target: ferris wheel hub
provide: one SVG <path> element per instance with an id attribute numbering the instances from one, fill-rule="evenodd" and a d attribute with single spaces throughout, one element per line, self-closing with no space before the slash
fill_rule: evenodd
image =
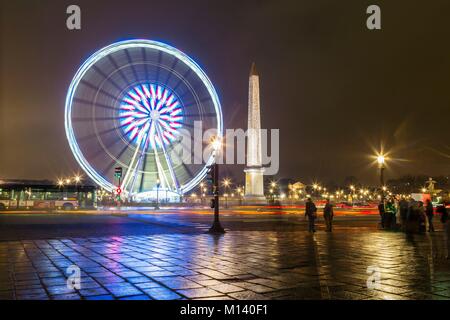
<path id="1" fill-rule="evenodd" d="M 159 111 L 157 110 L 152 110 L 150 114 L 150 118 L 154 121 L 155 121 L 159 120 L 161 115 Z"/>

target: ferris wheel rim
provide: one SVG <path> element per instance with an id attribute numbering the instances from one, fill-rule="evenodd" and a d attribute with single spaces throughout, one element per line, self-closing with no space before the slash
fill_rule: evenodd
<path id="1" fill-rule="evenodd" d="M 195 61 L 182 51 L 165 43 L 153 40 L 143 39 L 133 39 L 116 42 L 111 44 L 98 50 L 81 64 L 71 82 L 66 96 L 65 105 L 65 131 L 71 150 L 74 155 L 77 162 L 91 179 L 103 188 L 110 191 L 114 190 L 117 187 L 98 173 L 86 158 L 80 148 L 74 132 L 72 121 L 72 106 L 75 93 L 81 81 L 89 70 L 100 60 L 115 52 L 125 49 L 140 47 L 152 49 L 164 52 L 184 62 L 199 78 L 207 90 L 213 104 L 216 115 L 217 125 L 217 136 L 220 140 L 223 136 L 223 119 L 220 101 L 216 91 L 212 83 L 204 71 Z M 207 166 L 213 163 L 216 155 L 214 149 L 203 167 L 197 174 L 186 183 L 179 188 L 180 194 L 184 194 L 193 188 L 206 176 Z M 122 191 L 127 194 L 127 190 Z"/>

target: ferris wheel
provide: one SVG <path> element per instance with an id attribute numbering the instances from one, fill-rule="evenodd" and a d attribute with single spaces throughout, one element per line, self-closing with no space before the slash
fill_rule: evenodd
<path id="1" fill-rule="evenodd" d="M 205 138 L 200 142 L 207 151 L 203 161 L 192 161 L 194 148 L 191 143 L 200 122 L 202 134 L 214 130 L 216 137 L 221 138 L 223 133 L 223 122 L 220 102 L 212 83 L 201 68 L 189 57 L 179 50 L 161 42 L 140 39 L 117 42 L 96 52 L 83 63 L 72 80 L 67 94 L 65 108 L 65 128 L 70 147 L 77 161 L 88 176 L 104 189 L 112 191 L 120 187 L 123 195 L 137 200 L 153 198 L 155 192 L 162 190 L 179 196 L 192 189 L 205 177 L 208 165 L 213 162 L 216 151 L 212 148 L 208 149 L 208 142 Z M 123 168 L 123 175 L 119 186 L 114 177 L 114 170 L 118 167 Z M 190 157 L 186 162 L 186 152 Z"/>

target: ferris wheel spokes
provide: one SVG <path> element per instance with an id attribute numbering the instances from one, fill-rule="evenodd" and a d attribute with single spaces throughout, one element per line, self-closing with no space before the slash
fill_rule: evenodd
<path id="1" fill-rule="evenodd" d="M 139 161 L 140 157 L 139 158 L 135 165 L 134 165 L 137 155 L 139 152 L 142 145 L 142 151 L 141 155 L 145 153 L 146 149 L 146 143 L 142 144 L 142 140 L 144 139 L 144 134 L 147 138 L 149 136 L 149 132 L 151 127 L 150 125 L 146 125 L 143 130 L 141 130 L 138 136 L 137 141 L 137 146 L 129 164 L 128 168 L 123 180 L 121 188 L 125 191 L 129 183 L 131 178 L 133 178 L 134 179 L 138 172 Z M 131 195 L 132 191 L 130 188 L 129 195 Z M 133 176 L 130 176 L 130 172 L 131 174 Z"/>
<path id="2" fill-rule="evenodd" d="M 156 127 L 156 131 L 159 138 L 162 143 L 161 142 L 162 149 L 164 153 L 167 165 L 169 169 L 170 174 L 175 188 L 178 193 L 179 191 L 179 184 L 176 178 L 172 162 L 170 156 L 167 151 L 166 148 L 165 144 L 164 144 L 162 139 L 163 139 L 161 132 L 161 129 L 159 124 L 157 124 Z"/>
<path id="3" fill-rule="evenodd" d="M 140 166 L 143 158 L 144 158 L 148 148 L 149 141 L 150 135 L 149 133 L 151 128 L 149 127 L 153 124 L 149 125 L 147 124 L 148 128 L 146 130 L 144 126 L 145 138 L 141 154 L 140 155 L 138 161 L 134 170 L 132 185 L 131 184 L 130 190 L 129 197 L 131 196 L 134 189 L 135 184 L 139 169 Z M 141 173 L 144 174 L 144 173 L 145 172 Z"/>

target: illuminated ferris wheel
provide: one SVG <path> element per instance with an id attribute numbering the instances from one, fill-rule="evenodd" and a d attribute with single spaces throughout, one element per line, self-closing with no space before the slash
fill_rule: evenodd
<path id="1" fill-rule="evenodd" d="M 214 161 L 214 150 L 209 148 L 207 139 L 201 140 L 202 148 L 207 150 L 205 161 L 193 161 L 193 143 L 194 131 L 201 127 L 202 133 L 213 130 L 216 136 L 221 137 L 223 129 L 220 101 L 212 84 L 204 72 L 192 59 L 182 52 L 166 44 L 154 41 L 140 39 L 117 42 L 98 51 L 84 62 L 71 82 L 66 99 L 65 112 L 65 128 L 70 147 L 77 161 L 86 173 L 102 188 L 112 191 L 119 185 L 114 179 L 114 169 L 122 166 L 123 174 L 120 184 L 123 195 L 136 200 L 144 200 L 154 198 L 154 193 L 162 189 L 174 195 L 182 195 L 196 186 L 206 175 L 207 166 Z"/>

